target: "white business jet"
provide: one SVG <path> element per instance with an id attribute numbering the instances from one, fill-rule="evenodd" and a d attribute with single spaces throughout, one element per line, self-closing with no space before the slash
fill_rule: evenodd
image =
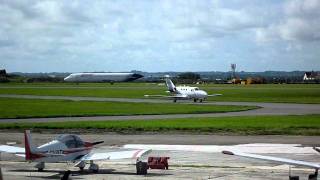
<path id="1" fill-rule="evenodd" d="M 216 94 L 208 95 L 207 91 L 201 90 L 197 87 L 183 86 L 178 86 L 176 87 L 167 74 L 165 77 L 165 82 L 168 89 L 169 90 L 165 92 L 169 92 L 171 94 L 170 96 L 162 95 L 143 95 L 146 97 L 159 97 L 172 98 L 174 103 L 175 102 L 178 100 L 188 100 L 193 99 L 194 101 L 195 102 L 200 101 L 198 102 L 202 102 L 205 100 L 209 97 L 217 96 L 221 96 L 223 94 Z"/>
<path id="2" fill-rule="evenodd" d="M 93 172 L 98 172 L 99 166 L 92 161 L 101 160 L 131 159 L 135 159 L 137 160 L 137 174 L 143 174 L 138 171 L 144 171 L 146 174 L 146 169 L 141 169 L 141 167 L 138 167 L 142 162 L 138 159 L 152 151 L 150 150 L 138 150 L 122 151 L 102 153 L 91 153 L 91 151 L 95 145 L 102 143 L 104 141 L 94 142 L 86 142 L 82 140 L 79 136 L 70 134 L 66 134 L 60 135 L 54 140 L 42 145 L 38 147 L 35 147 L 31 140 L 30 130 L 26 130 L 24 134 L 25 144 L 25 148 L 4 145 L 0 145 L 0 152 L 4 152 L 17 155 L 17 156 L 24 157 L 26 161 L 31 162 L 39 162 L 34 166 L 39 170 L 37 171 L 42 171 L 45 167 L 45 163 L 62 162 L 76 162 L 74 167 L 78 167 L 82 171 L 88 162 L 90 163 L 89 170 Z"/>

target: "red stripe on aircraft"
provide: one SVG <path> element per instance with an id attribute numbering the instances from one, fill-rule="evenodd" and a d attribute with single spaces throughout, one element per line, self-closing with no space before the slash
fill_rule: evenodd
<path id="1" fill-rule="evenodd" d="M 87 150 L 91 150 L 92 149 L 90 146 L 89 148 L 79 149 L 63 150 L 63 154 L 68 154 L 72 153 L 79 152 Z"/>
<path id="2" fill-rule="evenodd" d="M 133 157 L 136 158 L 137 156 L 142 150 L 138 150 L 138 151 L 134 153 Z"/>

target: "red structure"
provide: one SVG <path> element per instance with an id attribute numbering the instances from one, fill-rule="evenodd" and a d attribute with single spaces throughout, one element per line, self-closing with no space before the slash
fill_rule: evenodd
<path id="1" fill-rule="evenodd" d="M 148 157 L 148 167 L 151 169 L 168 169 L 169 165 L 168 163 L 168 159 L 170 159 L 170 157 Z"/>

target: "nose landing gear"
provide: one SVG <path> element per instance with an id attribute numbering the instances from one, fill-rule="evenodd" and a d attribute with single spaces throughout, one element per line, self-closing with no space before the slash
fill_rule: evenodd
<path id="1" fill-rule="evenodd" d="M 99 170 L 99 166 L 98 165 L 93 163 L 93 161 L 90 161 L 90 163 L 89 170 L 95 173 L 97 173 Z"/>

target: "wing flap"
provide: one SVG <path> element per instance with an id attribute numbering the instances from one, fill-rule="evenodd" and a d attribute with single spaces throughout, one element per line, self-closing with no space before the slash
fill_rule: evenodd
<path id="1" fill-rule="evenodd" d="M 303 166 L 311 168 L 320 169 L 320 164 L 310 162 L 295 160 L 284 158 L 280 158 L 271 156 L 267 156 L 254 154 L 245 153 L 233 151 L 223 151 L 223 153 L 229 155 L 233 155 L 250 158 L 262 160 L 277 162 L 292 165 Z"/>
<path id="2" fill-rule="evenodd" d="M 135 159 L 140 158 L 140 157 L 145 155 L 151 152 L 151 150 L 133 150 L 131 151 L 122 151 L 116 152 L 98 153 L 94 153 L 86 155 L 81 158 L 81 161 L 98 160 L 109 160 L 126 159 Z"/>

